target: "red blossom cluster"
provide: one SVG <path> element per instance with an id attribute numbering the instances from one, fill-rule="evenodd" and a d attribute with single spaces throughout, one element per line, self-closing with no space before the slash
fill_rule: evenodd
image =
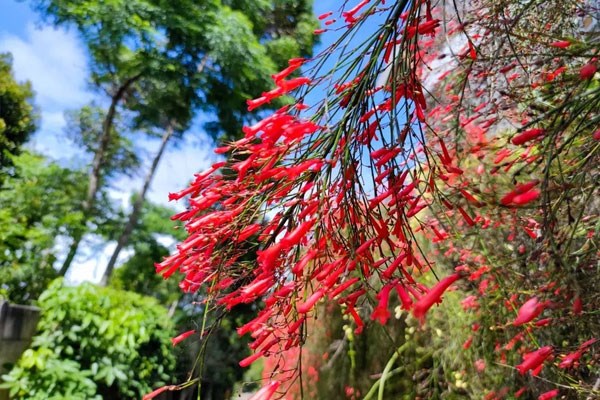
<path id="1" fill-rule="evenodd" d="M 552 280 L 546 247 L 565 234 L 556 230 L 558 219 L 550 220 L 548 213 L 562 207 L 562 197 L 555 196 L 548 177 L 557 159 L 570 168 L 558 151 L 592 141 L 590 134 L 580 140 L 578 132 L 555 126 L 517 106 L 525 101 L 514 87 L 526 87 L 544 97 L 549 85 L 561 85 L 568 78 L 574 87 L 594 78 L 595 60 L 576 68 L 549 60 L 548 69 L 532 77 L 519 59 L 507 57 L 506 64 L 489 66 L 482 55 L 494 44 L 489 9 L 482 6 L 469 23 L 445 22 L 446 34 L 461 38 L 459 49 L 450 49 L 455 63 L 435 71 L 439 58 L 441 19 L 428 0 L 413 2 L 405 7 L 396 2 L 364 0 L 340 15 L 348 31 L 358 30 L 369 18 L 387 18 L 379 34 L 361 54 L 364 59 L 352 65 L 319 104 L 305 105 L 303 95 L 334 76 L 291 77 L 302 67 L 309 67 L 319 60 L 290 60 L 289 67 L 272 77 L 276 88 L 247 103 L 250 110 L 272 102 L 277 97 L 296 93 L 297 103 L 282 108 L 243 130 L 244 136 L 215 150 L 228 159 L 197 175 L 188 188 L 170 195 L 171 200 L 189 199 L 189 208 L 173 218 L 184 222 L 188 237 L 171 256 L 156 265 L 157 272 L 166 278 L 178 271 L 183 277 L 180 287 L 190 293 L 205 287 L 212 302 L 227 309 L 243 303 L 261 302 L 264 306 L 254 319 L 238 329 L 240 335 L 251 334 L 253 354 L 239 363 L 244 367 L 258 359 L 296 351 L 306 338 L 306 328 L 320 301 L 339 303 L 359 334 L 369 319 L 386 325 L 394 303 L 421 320 L 463 276 L 471 294 L 460 303 L 465 311 L 481 316 L 481 306 L 503 291 L 502 283 L 520 273 L 507 260 L 503 266 L 482 242 L 465 240 L 471 235 L 494 231 L 514 247 L 518 258 L 541 265 L 530 273 L 529 290 L 492 303 L 498 309 L 497 329 L 506 329 L 506 341 L 495 343 L 498 361 L 505 363 L 517 349 L 522 356 L 521 364 L 513 364 L 520 373 L 537 375 L 554 355 L 563 354 L 557 368 L 570 369 L 595 342 L 590 340 L 573 352 L 549 345 L 538 347 L 526 342 L 537 330 L 550 329 L 556 318 L 571 319 L 582 314 L 582 301 L 565 283 Z M 453 263 L 443 278 L 429 288 L 418 281 L 430 269 L 437 254 Z M 278 380 L 293 379 L 287 372 L 262 388 L 255 399 L 268 399 L 281 389 Z M 546 41 L 539 46 L 548 51 L 571 51 L 574 41 Z M 470 350 L 478 335 L 490 331 L 475 323 L 463 349 Z M 486 360 L 475 359 L 476 372 L 487 372 Z M 434 245 L 432 254 L 424 254 L 420 242 Z M 504 80 L 499 95 L 492 90 L 500 76 Z M 547 400 L 559 394 L 555 389 L 539 396 Z M 328 27 L 332 12 L 320 16 Z M 502 134 L 508 122 L 518 128 Z M 548 158 L 541 147 L 557 150 Z M 174 339 L 174 344 L 195 332 L 191 331 Z M 555 179 L 553 184 L 568 187 L 567 181 Z M 538 259 L 526 258 L 533 248 Z M 331 48 L 322 57 L 333 55 Z"/>

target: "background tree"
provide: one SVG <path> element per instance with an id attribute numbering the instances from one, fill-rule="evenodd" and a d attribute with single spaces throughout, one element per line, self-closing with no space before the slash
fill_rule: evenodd
<path id="1" fill-rule="evenodd" d="M 36 129 L 36 115 L 33 103 L 33 92 L 29 83 L 19 83 L 15 81 L 12 69 L 12 59 L 10 54 L 2 53 L 0 56 L 0 168 L 3 169 L 11 164 L 11 160 L 10 155 L 18 154 L 21 145 L 26 142 L 29 137 Z"/>
<path id="2" fill-rule="evenodd" d="M 117 108 L 122 106 L 138 114 L 140 123 L 157 126 L 166 130 L 185 130 L 198 103 L 206 109 L 217 110 L 218 122 L 212 127 L 215 132 L 225 128 L 238 127 L 246 112 L 244 101 L 268 87 L 268 76 L 277 69 L 261 42 L 271 39 L 283 44 L 283 37 L 299 25 L 297 46 L 272 45 L 271 50 L 282 60 L 310 50 L 311 2 L 264 2 L 248 8 L 256 22 L 260 21 L 259 13 L 268 10 L 274 15 L 289 15 L 288 22 L 274 29 L 274 25 L 264 24 L 264 33 L 255 34 L 250 19 L 243 14 L 245 2 L 222 3 L 217 1 L 193 2 L 186 0 L 172 2 L 144 1 L 95 2 L 47 1 L 34 1 L 37 10 L 57 24 L 74 25 L 80 33 L 90 53 L 92 81 L 100 89 L 106 92 L 111 99 L 89 177 L 88 193 L 83 206 L 85 214 L 89 213 L 95 198 Z M 66 274 L 81 241 L 82 235 L 74 239 L 60 272 Z M 120 238 L 113 264 L 136 220 L 135 212 Z M 148 187 L 153 174 L 150 170 L 144 187 Z M 151 165 L 157 165 L 162 149 Z M 157 110 L 163 111 L 155 116 Z"/>
<path id="3" fill-rule="evenodd" d="M 24 151 L 20 156 L 10 156 L 12 175 L 5 175 L 0 188 L 0 225 L 4 228 L 0 229 L 0 289 L 9 301 L 22 304 L 30 304 L 36 300 L 56 274 L 54 267 L 58 250 L 55 246 L 56 237 L 70 237 L 80 224 L 82 217 L 80 205 L 84 191 L 85 172 L 65 168 L 40 156 Z"/>
<path id="4" fill-rule="evenodd" d="M 139 93 L 154 93 L 135 104 L 129 103 L 130 109 L 138 111 L 139 124 L 150 129 L 162 128 L 164 132 L 157 152 L 153 159 L 123 231 L 117 241 L 117 245 L 107 265 L 102 282 L 107 282 L 115 266 L 119 253 L 129 240 L 129 236 L 135 227 L 139 212 L 165 149 L 172 138 L 181 139 L 197 103 L 206 112 L 215 113 L 218 119 L 212 120 L 204 125 L 215 136 L 236 137 L 243 123 L 253 117 L 245 106 L 245 101 L 267 89 L 269 76 L 283 67 L 289 58 L 311 55 L 314 36 L 312 32 L 315 25 L 311 1 L 249 3 L 241 2 L 230 2 L 213 9 L 213 20 L 204 29 L 202 43 L 195 42 L 193 38 L 183 36 L 179 26 L 167 31 L 171 47 L 184 49 L 182 57 L 189 52 L 203 54 L 197 69 L 198 83 L 196 87 L 187 87 L 195 92 L 182 92 L 182 85 L 173 84 L 173 80 L 160 81 L 146 80 L 146 84 L 158 86 L 159 90 L 146 90 Z M 173 8 L 184 6 L 173 1 Z M 187 6 L 187 11 L 195 10 L 194 6 Z M 205 10 L 197 9 L 204 14 Z"/>
<path id="5" fill-rule="evenodd" d="M 68 270 L 77 252 L 80 243 L 86 231 L 85 225 L 95 202 L 102 176 L 102 170 L 107 161 L 107 152 L 114 130 L 114 121 L 123 100 L 134 92 L 133 84 L 140 79 L 163 69 L 167 70 L 168 55 L 161 51 L 158 35 L 161 29 L 159 23 L 162 19 L 159 9 L 144 1 L 128 2 L 123 1 L 107 3 L 90 1 L 86 2 L 58 1 L 35 1 L 34 3 L 43 15 L 58 25 L 72 25 L 76 27 L 88 49 L 91 61 L 89 67 L 93 84 L 109 97 L 109 105 L 104 117 L 88 178 L 87 194 L 82 205 L 84 217 L 80 231 L 73 239 L 66 258 L 59 272 L 64 275 Z"/>

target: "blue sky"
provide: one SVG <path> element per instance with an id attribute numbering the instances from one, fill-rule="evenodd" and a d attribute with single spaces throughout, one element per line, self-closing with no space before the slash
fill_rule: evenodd
<path id="1" fill-rule="evenodd" d="M 79 156 L 76 148 L 68 141 L 63 132 L 65 124 L 64 111 L 77 109 L 95 98 L 87 83 L 87 62 L 84 47 L 74 31 L 50 27 L 41 22 L 40 16 L 31 9 L 28 2 L 9 0 L 1 0 L 0 25 L 0 52 L 10 52 L 13 57 L 13 68 L 18 81 L 30 81 L 36 94 L 35 102 L 40 111 L 40 127 L 29 144 L 31 148 L 61 162 L 70 163 Z M 194 173 L 206 169 L 215 161 L 211 142 L 197 126 L 185 144 L 170 148 L 161 161 L 149 195 L 150 200 L 167 205 L 168 193 L 183 189 Z M 110 244 L 100 252 L 95 245 L 94 238 L 90 238 L 82 255 L 78 257 L 70 279 L 76 282 L 84 280 L 97 281 L 115 244 Z M 132 191 L 140 187 L 142 176 L 134 179 L 122 179 L 111 193 L 126 207 Z M 315 11 L 317 15 L 332 10 L 333 5 L 341 3 L 334 0 L 319 1 L 315 0 Z M 149 154 L 153 154 L 158 142 L 143 142 L 142 146 Z M 322 47 L 332 38 L 324 35 Z M 129 256 L 122 251 L 123 258 Z"/>

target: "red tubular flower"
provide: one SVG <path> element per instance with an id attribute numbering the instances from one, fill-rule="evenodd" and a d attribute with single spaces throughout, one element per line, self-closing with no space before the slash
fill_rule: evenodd
<path id="1" fill-rule="evenodd" d="M 390 292 L 394 285 L 388 284 L 383 287 L 376 297 L 379 301 L 377 306 L 371 315 L 371 320 L 377 320 L 381 325 L 385 325 L 390 316 L 390 313 L 388 308 L 389 296 Z"/>
<path id="2" fill-rule="evenodd" d="M 323 20 L 331 16 L 334 13 L 331 11 L 324 13 L 318 16 L 319 21 L 320 20 Z"/>
<path id="3" fill-rule="evenodd" d="M 554 390 L 549 391 L 542 394 L 538 397 L 538 400 L 548 400 L 554 398 L 559 395 L 559 391 L 558 389 L 554 389 Z"/>
<path id="4" fill-rule="evenodd" d="M 293 246 L 299 243 L 306 235 L 315 223 L 317 221 L 313 219 L 313 220 L 306 221 L 301 224 L 292 231 L 285 235 L 281 241 L 283 247 L 288 248 Z"/>
<path id="5" fill-rule="evenodd" d="M 550 46 L 558 48 L 566 48 L 570 46 L 571 44 L 571 42 L 562 40 L 564 41 L 556 41 L 549 44 Z"/>
<path id="6" fill-rule="evenodd" d="M 539 303 L 537 297 L 533 297 L 526 302 L 519 308 L 517 317 L 513 323 L 514 326 L 519 326 L 527 323 L 531 321 L 541 314 L 545 306 L 545 303 Z"/>
<path id="7" fill-rule="evenodd" d="M 408 39 L 414 37 L 417 33 L 421 35 L 429 35 L 434 36 L 436 28 L 440 25 L 440 19 L 434 19 L 419 23 L 415 26 L 408 26 L 406 30 L 406 35 Z"/>
<path id="8" fill-rule="evenodd" d="M 572 310 L 574 315 L 581 315 L 581 314 L 583 310 L 583 304 L 581 299 L 578 295 L 574 301 L 572 306 Z"/>
<path id="9" fill-rule="evenodd" d="M 357 21 L 355 16 L 360 10 L 362 8 L 369 3 L 370 0 L 363 0 L 358 4 L 350 10 L 342 14 L 345 19 L 346 23 L 351 24 L 352 24 Z"/>
<path id="10" fill-rule="evenodd" d="M 364 327 L 364 323 L 359 315 L 353 305 L 352 305 L 348 307 L 348 311 L 352 316 L 357 326 L 357 327 L 354 332 L 357 334 L 361 333 Z"/>
<path id="11" fill-rule="evenodd" d="M 261 97 L 255 99 L 251 99 L 247 100 L 248 111 L 252 111 L 257 108 L 269 102 L 271 100 L 265 96 L 261 96 Z"/>
<path id="12" fill-rule="evenodd" d="M 589 62 L 582 67 L 579 72 L 579 75 L 582 80 L 587 80 L 592 79 L 596 72 L 597 72 L 597 68 L 595 64 L 593 62 Z"/>
<path id="13" fill-rule="evenodd" d="M 457 207 L 458 210 L 463 217 L 468 226 L 474 226 L 475 224 L 475 222 L 474 221 L 466 211 L 460 207 Z"/>
<path id="14" fill-rule="evenodd" d="M 174 346 L 175 346 L 182 341 L 191 336 L 195 334 L 197 332 L 194 330 L 190 330 L 181 334 L 176 337 L 171 339 L 173 347 Z"/>
<path id="15" fill-rule="evenodd" d="M 277 242 L 266 249 L 261 251 L 257 251 L 257 258 L 259 265 L 265 269 L 265 270 L 269 271 L 273 270 L 273 269 L 282 250 L 282 242 Z"/>
<path id="16" fill-rule="evenodd" d="M 405 290 L 403 285 L 399 283 L 395 287 L 401 302 L 401 308 L 405 310 L 410 310 L 413 304 L 412 300 L 409 295 Z"/>
<path id="17" fill-rule="evenodd" d="M 459 279 L 460 279 L 460 274 L 453 274 L 445 278 L 440 281 L 434 286 L 423 296 L 416 302 L 413 308 L 413 315 L 417 318 L 422 319 L 431 307 L 436 303 L 440 302 L 443 294 L 448 288 L 451 285 Z"/>
<path id="18" fill-rule="evenodd" d="M 460 192 L 466 200 L 478 207 L 482 207 L 482 203 L 477 200 L 474 196 L 465 190 L 461 189 L 460 188 Z"/>
<path id="19" fill-rule="evenodd" d="M 290 335 L 295 333 L 305 321 L 306 320 L 306 316 L 304 316 L 302 317 L 293 323 L 289 325 L 287 332 Z"/>
<path id="20" fill-rule="evenodd" d="M 263 227 L 259 224 L 251 224 L 242 229 L 242 230 L 237 237 L 234 237 L 234 241 L 238 242 L 242 242 L 244 241 L 253 235 L 259 232 L 262 228 Z"/>
<path id="21" fill-rule="evenodd" d="M 157 389 L 150 393 L 143 396 L 142 400 L 150 400 L 154 398 L 158 395 L 166 391 L 170 391 L 177 390 L 177 386 L 173 385 L 166 385 L 168 386 L 163 386 Z"/>
<path id="22" fill-rule="evenodd" d="M 360 280 L 359 278 L 355 277 L 341 284 L 331 291 L 328 295 L 330 299 L 333 299 L 351 286 L 353 285 Z"/>
<path id="23" fill-rule="evenodd" d="M 514 137 L 513 136 L 512 143 L 515 145 L 520 145 L 524 144 L 545 134 L 545 130 L 540 128 L 532 128 L 534 129 L 529 129 L 522 132 Z"/>
<path id="24" fill-rule="evenodd" d="M 403 253 L 394 260 L 382 274 L 384 278 L 389 279 L 391 278 L 394 273 L 400 266 L 403 260 L 407 258 L 407 253 Z"/>
<path id="25" fill-rule="evenodd" d="M 281 81 L 290 75 L 302 65 L 305 61 L 305 59 L 301 58 L 297 58 L 293 59 L 288 60 L 288 67 L 276 74 L 272 75 L 272 79 L 277 83 Z"/>
<path id="26" fill-rule="evenodd" d="M 503 161 L 506 157 L 510 156 L 512 153 L 510 149 L 502 149 L 496 153 L 496 158 L 493 160 L 494 164 L 498 164 Z"/>
<path id="27" fill-rule="evenodd" d="M 500 203 L 503 205 L 507 206 L 511 204 L 516 196 L 523 194 L 529 191 L 539 184 L 539 180 L 535 180 L 522 184 L 518 184 L 513 191 L 510 192 L 501 198 Z"/>
<path id="28" fill-rule="evenodd" d="M 468 350 L 471 346 L 472 344 L 473 338 L 472 336 L 468 336 L 470 337 L 464 342 L 462 347 L 463 347 L 464 350 Z"/>
<path id="29" fill-rule="evenodd" d="M 310 78 L 304 77 L 299 77 L 288 80 L 284 80 L 278 81 L 277 85 L 283 90 L 283 94 L 288 93 L 296 89 L 301 86 L 306 84 L 310 84 L 311 82 Z"/>
<path id="30" fill-rule="evenodd" d="M 536 189 L 534 189 L 529 191 L 522 194 L 517 195 L 512 199 L 512 203 L 516 205 L 524 205 L 536 200 L 540 196 L 541 192 Z"/>
<path id="31" fill-rule="evenodd" d="M 585 350 L 589 347 L 597 342 L 598 340 L 597 338 L 593 338 L 585 342 L 580 345 L 579 350 Z"/>
<path id="32" fill-rule="evenodd" d="M 552 346 L 545 346 L 533 352 L 524 354 L 522 363 L 516 366 L 516 370 L 517 369 L 522 376 L 529 370 L 534 370 L 542 365 L 545 360 L 552 355 L 553 351 Z"/>
<path id="33" fill-rule="evenodd" d="M 583 353 L 583 352 L 579 350 L 574 352 L 573 352 L 566 355 L 564 357 L 558 366 L 562 369 L 567 369 L 573 367 L 574 364 L 579 360 Z"/>
<path id="34" fill-rule="evenodd" d="M 262 351 L 257 352 L 246 358 L 240 361 L 239 364 L 242 367 L 246 367 L 248 366 L 257 360 L 264 355 L 264 350 L 260 350 Z"/>
<path id="35" fill-rule="evenodd" d="M 515 398 L 519 398 L 527 391 L 527 387 L 522 387 L 514 394 Z"/>
<path id="36" fill-rule="evenodd" d="M 551 324 L 553 320 L 552 318 L 547 318 L 539 320 L 534 323 L 536 327 L 538 327 L 547 326 Z"/>
<path id="37" fill-rule="evenodd" d="M 297 305 L 297 309 L 298 313 L 308 313 L 314 306 L 318 300 L 322 298 L 325 293 L 325 289 L 321 288 L 312 294 L 304 303 L 300 304 Z"/>

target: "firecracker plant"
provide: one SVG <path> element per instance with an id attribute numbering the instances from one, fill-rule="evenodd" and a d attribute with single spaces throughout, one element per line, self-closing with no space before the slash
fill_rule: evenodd
<path id="1" fill-rule="evenodd" d="M 369 323 L 388 324 L 396 305 L 425 327 L 428 313 L 448 291 L 459 291 L 464 309 L 476 322 L 464 350 L 473 352 L 474 369 L 483 374 L 486 364 L 503 365 L 514 384 L 490 390 L 491 398 L 517 397 L 525 393 L 534 399 L 599 397 L 598 338 L 600 298 L 598 294 L 598 170 L 600 90 L 598 75 L 598 4 L 574 0 L 550 1 L 479 0 L 460 2 L 365 0 L 341 3 L 340 8 L 319 16 L 324 26 L 314 34 L 336 36 L 334 43 L 312 59 L 290 59 L 288 68 L 273 76 L 273 89 L 247 103 L 252 110 L 288 95 L 295 101 L 243 129 L 243 136 L 214 150 L 224 159 L 196 176 L 188 188 L 170 195 L 171 200 L 187 199 L 190 207 L 173 218 L 184 222 L 189 236 L 171 256 L 156 264 L 157 273 L 166 278 L 181 274 L 181 289 L 191 293 L 204 289 L 206 312 L 220 313 L 242 304 L 256 303 L 256 318 L 238 328 L 239 335 L 251 335 L 253 355 L 239 362 L 244 367 L 263 357 L 269 360 L 268 378 L 253 399 L 303 397 L 301 348 L 311 334 L 310 328 L 321 304 L 337 303 L 358 336 Z M 191 336 L 202 340 L 211 327 L 183 333 L 175 342 Z M 486 346 L 493 349 L 480 358 L 475 353 Z M 257 259 L 243 257 L 256 250 Z"/>

